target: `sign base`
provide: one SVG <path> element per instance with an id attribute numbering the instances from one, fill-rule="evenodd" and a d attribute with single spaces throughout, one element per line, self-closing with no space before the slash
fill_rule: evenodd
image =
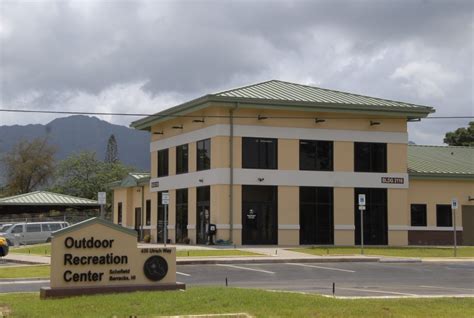
<path id="1" fill-rule="evenodd" d="M 61 298 L 74 296 L 89 295 L 97 294 L 120 293 L 128 292 L 145 291 L 157 291 L 180 290 L 185 290 L 187 286 L 183 283 L 169 283 L 171 284 L 148 285 L 134 285 L 114 286 L 92 287 L 59 288 L 43 287 L 40 290 L 40 299 L 55 298 Z"/>

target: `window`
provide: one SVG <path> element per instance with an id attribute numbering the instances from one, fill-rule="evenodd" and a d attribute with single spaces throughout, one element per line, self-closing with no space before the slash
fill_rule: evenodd
<path id="1" fill-rule="evenodd" d="M 411 204 L 411 226 L 427 226 L 427 211 L 426 204 Z"/>
<path id="2" fill-rule="evenodd" d="M 146 205 L 145 220 L 145 224 L 147 225 L 151 225 L 151 200 L 146 200 Z"/>
<path id="3" fill-rule="evenodd" d="M 41 224 L 27 224 L 26 228 L 26 232 L 41 232 Z"/>
<path id="4" fill-rule="evenodd" d="M 176 243 L 185 243 L 185 240 L 188 239 L 188 232 L 187 228 L 188 222 L 188 189 L 177 189 L 176 192 Z"/>
<path id="5" fill-rule="evenodd" d="M 242 138 L 242 168 L 261 169 L 277 169 L 277 139 L 263 138 L 250 138 Z"/>
<path id="6" fill-rule="evenodd" d="M 333 244 L 333 192 L 333 188 L 327 187 L 300 187 L 300 244 Z"/>
<path id="7" fill-rule="evenodd" d="M 211 151 L 211 144 L 210 139 L 206 139 L 197 142 L 197 164 L 196 166 L 198 171 L 210 169 Z"/>
<path id="8" fill-rule="evenodd" d="M 157 209 L 157 242 L 162 243 L 164 242 L 164 237 L 165 217 L 165 205 L 162 204 L 162 197 L 163 193 L 167 193 L 169 192 L 165 192 L 161 191 L 162 192 L 158 192 L 157 196 L 158 200 Z M 166 225 L 168 225 L 169 219 L 168 213 L 168 209 L 166 209 Z"/>
<path id="9" fill-rule="evenodd" d="M 120 202 L 118 203 L 117 216 L 117 224 L 121 225 L 122 223 L 122 202 Z"/>
<path id="10" fill-rule="evenodd" d="M 169 172 L 168 157 L 169 159 L 168 153 L 168 149 L 164 149 L 157 152 L 158 160 L 158 167 L 157 171 L 158 177 L 168 176 Z"/>
<path id="11" fill-rule="evenodd" d="M 387 245 L 388 241 L 387 194 L 387 189 L 383 188 L 354 188 L 355 195 L 354 198 L 355 244 L 360 245 L 361 224 L 360 211 L 358 208 L 358 194 L 366 194 L 366 208 L 363 212 L 364 244 L 371 245 Z"/>
<path id="12" fill-rule="evenodd" d="M 374 143 L 354 142 L 354 170 L 357 172 L 387 172 L 387 148 L 385 143 Z"/>
<path id="13" fill-rule="evenodd" d="M 23 233 L 23 225 L 18 225 L 14 227 L 13 227 L 11 231 L 11 233 Z"/>
<path id="14" fill-rule="evenodd" d="M 300 170 L 312 170 L 333 171 L 333 142 L 329 141 L 300 140 Z"/>
<path id="15" fill-rule="evenodd" d="M 437 225 L 439 227 L 451 227 L 452 225 L 452 214 L 451 205 L 436 205 L 436 209 Z"/>
<path id="16" fill-rule="evenodd" d="M 187 173 L 188 171 L 188 146 L 186 143 L 185 145 L 177 146 L 176 149 L 176 174 Z"/>
<path id="17" fill-rule="evenodd" d="M 55 223 L 51 223 L 47 225 L 49 225 L 49 230 L 52 231 L 56 231 L 60 229 L 61 229 L 61 224 Z"/>

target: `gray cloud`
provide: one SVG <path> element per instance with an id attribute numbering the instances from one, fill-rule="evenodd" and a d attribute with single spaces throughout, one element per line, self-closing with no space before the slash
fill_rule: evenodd
<path id="1" fill-rule="evenodd" d="M 32 2 L 3 1 L 0 6 L 1 92 L 2 107 L 49 108 L 112 111 L 129 111 L 154 112 L 182 101 L 215 91 L 275 78 L 393 99 L 436 106 L 439 115 L 473 115 L 473 4 L 469 1 L 337 1 L 113 1 L 68 1 Z M 438 122 L 427 121 L 410 126 L 411 139 L 419 143 L 440 143 L 444 132 L 465 124 L 465 120 Z M 3 120 L 6 124 L 44 121 L 43 117 L 27 118 L 9 114 Z M 130 118 L 108 118 L 115 122 L 127 124 Z"/>

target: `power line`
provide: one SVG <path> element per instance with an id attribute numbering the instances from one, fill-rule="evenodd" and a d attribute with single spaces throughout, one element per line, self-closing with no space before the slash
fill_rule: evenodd
<path id="1" fill-rule="evenodd" d="M 0 109 L 0 112 L 27 113 L 57 114 L 74 115 L 89 115 L 112 116 L 146 117 L 167 118 L 167 117 L 172 118 L 231 118 L 227 115 L 189 115 L 167 114 L 132 113 L 99 112 L 70 111 L 41 110 L 17 109 Z M 232 118 L 253 119 L 262 119 L 260 118 L 269 119 L 314 119 L 314 117 L 288 116 L 267 116 L 263 117 L 249 116 L 239 116 L 237 115 Z M 422 119 L 474 119 L 474 116 L 431 116 Z M 361 119 L 361 117 L 338 117 L 324 116 L 324 119 Z M 404 117 L 400 117 L 400 119 L 404 119 Z M 398 117 L 392 117 L 395 119 Z"/>

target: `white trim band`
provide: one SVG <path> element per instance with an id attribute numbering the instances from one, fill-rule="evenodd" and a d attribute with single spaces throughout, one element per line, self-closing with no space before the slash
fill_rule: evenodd
<path id="1" fill-rule="evenodd" d="M 257 137 L 287 139 L 307 139 L 336 141 L 375 142 L 396 143 L 407 144 L 408 140 L 408 133 L 400 132 L 368 131 L 309 128 L 282 127 L 268 126 L 242 125 L 234 125 L 234 136 L 239 137 Z M 156 151 L 180 145 L 218 136 L 230 136 L 230 125 L 226 124 L 217 124 L 175 136 L 154 141 L 150 143 L 150 152 Z"/>
<path id="2" fill-rule="evenodd" d="M 234 169 L 234 185 L 266 185 L 289 186 L 315 186 L 338 187 L 351 187 L 393 188 L 404 189 L 408 188 L 408 173 L 369 173 L 334 171 L 310 171 L 288 170 L 252 169 L 240 169 Z M 158 178 L 154 178 L 150 180 L 150 192 L 166 191 L 172 189 L 186 188 L 220 184 L 229 185 L 230 168 L 218 168 L 209 170 L 188 173 Z M 404 180 L 403 184 L 390 184 L 382 183 L 382 178 L 386 177 L 393 178 L 400 178 Z"/>
<path id="3" fill-rule="evenodd" d="M 455 227 L 448 227 L 428 226 L 419 226 L 399 225 L 389 225 L 387 230 L 394 231 L 453 231 Z M 461 226 L 456 226 L 456 231 L 463 231 L 463 227 Z"/>
<path id="4" fill-rule="evenodd" d="M 196 225 L 194 224 L 188 224 L 187 227 L 188 230 L 195 230 L 196 229 Z"/>
<path id="5" fill-rule="evenodd" d="M 175 225 L 171 224 L 168 224 L 167 227 L 168 230 L 174 230 L 175 229 Z"/>
<path id="6" fill-rule="evenodd" d="M 278 230 L 300 230 L 300 225 L 298 224 L 278 224 Z"/>
<path id="7" fill-rule="evenodd" d="M 334 225 L 334 230 L 353 230 L 351 231 L 355 230 L 355 225 L 349 225 L 351 224 L 346 225 L 342 224 L 336 224 L 338 225 Z"/>

